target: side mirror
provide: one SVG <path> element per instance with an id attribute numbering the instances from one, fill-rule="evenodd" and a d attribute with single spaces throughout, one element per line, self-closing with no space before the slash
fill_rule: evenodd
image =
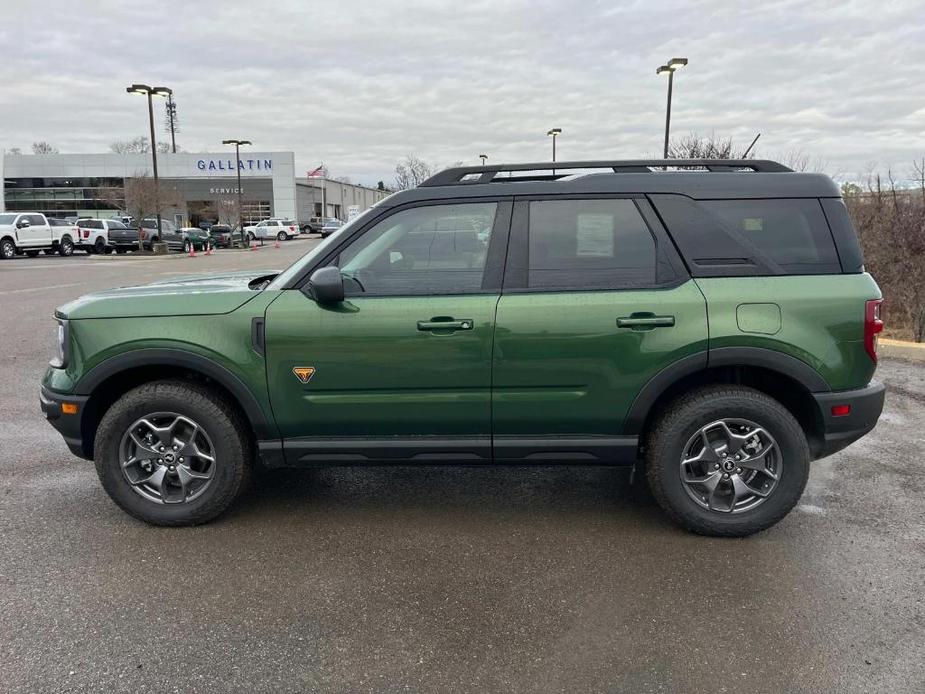
<path id="1" fill-rule="evenodd" d="M 331 305 L 343 302 L 345 297 L 343 278 L 339 269 L 333 265 L 317 269 L 310 277 L 308 284 L 311 294 L 317 303 L 324 305 Z"/>
<path id="2" fill-rule="evenodd" d="M 17 224 L 17 228 L 27 228 L 31 226 L 30 220 L 26 219 L 21 219 Z"/>

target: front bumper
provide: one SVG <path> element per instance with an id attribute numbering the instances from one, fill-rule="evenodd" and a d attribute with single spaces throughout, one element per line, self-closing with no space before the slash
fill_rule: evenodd
<path id="1" fill-rule="evenodd" d="M 884 405 L 885 385 L 878 381 L 872 381 L 866 387 L 855 390 L 812 394 L 821 417 L 823 433 L 822 439 L 813 451 L 815 458 L 825 457 L 844 448 L 867 434 L 875 427 Z M 851 406 L 849 413 L 838 417 L 832 413 L 832 408 L 841 405 Z"/>
<path id="2" fill-rule="evenodd" d="M 68 447 L 74 455 L 87 459 L 92 459 L 92 451 L 85 450 L 82 429 L 82 420 L 86 404 L 90 396 L 70 395 L 57 393 L 42 386 L 40 393 L 40 406 L 47 420 L 63 437 Z M 61 410 L 64 403 L 77 405 L 77 412 L 73 414 L 66 414 Z"/>

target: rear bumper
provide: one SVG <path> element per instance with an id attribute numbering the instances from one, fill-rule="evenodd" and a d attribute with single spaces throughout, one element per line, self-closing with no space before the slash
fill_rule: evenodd
<path id="1" fill-rule="evenodd" d="M 875 427 L 883 408 L 886 387 L 880 382 L 872 381 L 865 387 L 857 390 L 822 393 L 813 393 L 823 426 L 823 436 L 821 441 L 813 452 L 815 458 L 825 457 L 844 448 L 867 434 Z M 850 412 L 842 416 L 832 415 L 832 408 L 838 405 L 850 405 Z"/>
<path id="2" fill-rule="evenodd" d="M 62 436 L 68 447 L 75 456 L 91 460 L 92 452 L 85 451 L 81 425 L 88 396 L 62 394 L 51 391 L 43 386 L 40 392 L 40 406 L 47 420 Z M 64 402 L 77 404 L 77 414 L 64 414 L 61 407 Z"/>

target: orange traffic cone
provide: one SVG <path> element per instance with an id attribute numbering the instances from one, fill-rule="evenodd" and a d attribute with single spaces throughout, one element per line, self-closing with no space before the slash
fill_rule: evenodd
<path id="1" fill-rule="evenodd" d="M 279 249 L 280 247 L 280 242 L 278 238 L 277 239 L 275 243 L 274 248 Z"/>
<path id="2" fill-rule="evenodd" d="M 190 245 L 189 257 L 196 257 L 195 249 L 195 245 L 191 242 Z"/>
<path id="3" fill-rule="evenodd" d="M 258 250 L 258 248 L 256 244 L 252 245 L 250 245 L 249 248 L 250 251 L 254 251 Z"/>
<path id="4" fill-rule="evenodd" d="M 211 256 L 212 254 L 212 245 L 213 244 L 209 243 L 206 246 L 205 255 L 207 256 Z"/>

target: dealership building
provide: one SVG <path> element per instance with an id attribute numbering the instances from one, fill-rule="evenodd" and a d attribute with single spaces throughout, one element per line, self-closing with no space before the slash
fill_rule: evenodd
<path id="1" fill-rule="evenodd" d="M 3 155 L 0 159 L 0 175 L 4 183 L 0 191 L 0 211 L 27 211 L 40 212 L 52 217 L 85 217 L 106 218 L 125 208 L 125 179 L 148 177 L 153 174 L 151 154 L 104 154 Z M 345 220 L 368 208 L 387 195 L 386 190 L 318 178 L 296 178 L 294 152 L 272 152 L 242 151 L 240 164 L 242 210 L 246 224 L 270 217 L 282 217 L 304 222 L 313 217 L 334 217 Z M 181 226 L 206 221 L 233 221 L 237 216 L 238 183 L 234 154 L 224 153 L 166 153 L 157 155 L 159 178 L 170 202 L 162 214 Z"/>

